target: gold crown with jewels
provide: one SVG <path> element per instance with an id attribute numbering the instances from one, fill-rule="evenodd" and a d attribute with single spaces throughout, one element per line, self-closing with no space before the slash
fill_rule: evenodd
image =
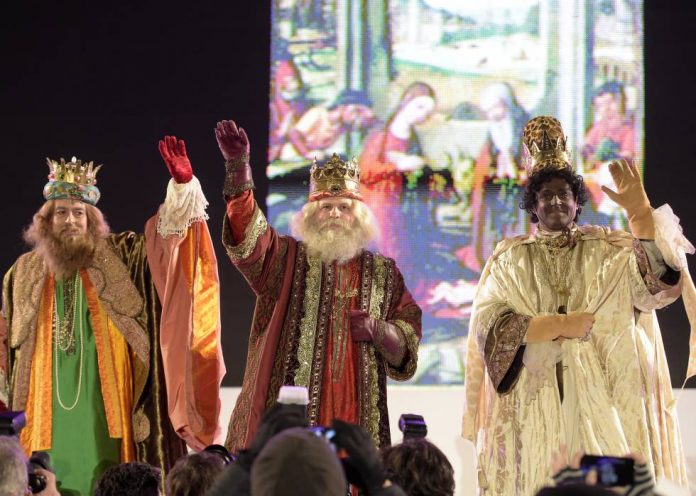
<path id="1" fill-rule="evenodd" d="M 94 162 L 83 162 L 74 157 L 68 162 L 63 158 L 58 161 L 47 158 L 47 162 L 49 169 L 48 182 L 44 187 L 43 193 L 46 200 L 65 199 L 79 200 L 95 206 L 101 196 L 96 184 L 96 175 L 102 165 L 94 166 Z"/>
<path id="2" fill-rule="evenodd" d="M 358 200 L 362 200 L 360 193 L 360 169 L 355 157 L 349 161 L 343 161 L 335 152 L 332 157 L 321 166 L 315 159 L 310 170 L 310 182 L 309 201 L 317 201 L 329 197 L 344 197 Z"/>

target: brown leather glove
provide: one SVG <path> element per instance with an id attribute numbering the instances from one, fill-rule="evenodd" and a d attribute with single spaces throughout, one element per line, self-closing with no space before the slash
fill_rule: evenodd
<path id="1" fill-rule="evenodd" d="M 367 312 L 360 310 L 350 310 L 351 334 L 354 341 L 359 342 L 372 342 L 376 349 L 393 367 L 397 367 L 401 366 L 406 354 L 406 343 L 404 335 L 397 326 L 388 322 L 370 317 Z"/>
<path id="2" fill-rule="evenodd" d="M 249 155 L 250 147 L 248 138 L 243 128 L 237 127 L 234 121 L 230 120 L 218 122 L 215 130 L 215 134 L 218 145 L 225 160 L 226 175 L 223 193 L 226 198 L 231 198 L 237 196 L 243 192 L 254 188 L 251 168 L 249 164 Z"/>
<path id="3" fill-rule="evenodd" d="M 622 160 L 610 162 L 609 169 L 618 191 L 616 192 L 603 185 L 602 190 L 616 203 L 625 209 L 631 232 L 634 237 L 639 239 L 650 240 L 655 239 L 655 230 L 651 206 L 637 168 L 634 163 Z"/>
<path id="4" fill-rule="evenodd" d="M 526 335 L 527 343 L 535 343 L 549 341 L 562 337 L 571 339 L 574 338 L 585 340 L 589 339 L 595 319 L 594 315 L 584 312 L 572 312 L 568 314 L 549 315 L 534 317 L 530 320 Z"/>

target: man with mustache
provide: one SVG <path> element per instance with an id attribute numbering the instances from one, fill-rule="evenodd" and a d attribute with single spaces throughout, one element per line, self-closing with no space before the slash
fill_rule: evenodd
<path id="1" fill-rule="evenodd" d="M 691 320 L 696 313 L 696 294 L 688 273 L 685 252 L 695 252 L 668 205 L 652 210 L 635 165 L 616 161 L 609 167 L 618 189 L 603 191 L 626 211 L 631 233 L 601 227 L 576 224 L 588 196 L 581 176 L 574 171 L 560 122 L 551 117 L 541 116 L 528 121 L 523 132 L 528 180 L 521 206 L 539 226 L 534 234 L 502 240 L 488 261 L 481 276 L 470 323 L 467 351 L 466 390 L 463 436 L 479 446 L 480 487 L 493 495 L 531 495 L 550 481 L 549 459 L 563 443 L 571 455 L 578 451 L 618 456 L 631 452 L 644 456 L 654 474 L 686 485 L 686 470 L 667 363 L 654 310 L 666 306 L 682 295 Z M 688 375 L 695 373 L 696 335 L 691 337 L 692 365 Z"/>
<path id="2" fill-rule="evenodd" d="M 95 481 L 107 467 L 132 460 L 146 462 L 166 471 L 189 448 L 200 449 L 213 442 L 218 430 L 219 399 L 217 393 L 224 370 L 219 347 L 219 306 L 217 265 L 206 224 L 206 201 L 186 153 L 184 142 L 168 136 L 158 143 L 161 154 L 172 176 L 165 200 L 158 213 L 146 223 L 144 233 L 111 233 L 101 211 L 95 206 L 101 195 L 96 185 L 97 166 L 77 160 L 49 160 L 49 181 L 44 188 L 45 201 L 23 236 L 33 250 L 21 256 L 6 275 L 3 286 L 3 310 L 0 319 L 0 409 L 25 410 L 28 423 L 19 436 L 25 451 L 49 451 L 62 491 L 71 494 L 92 494 Z"/>
<path id="3" fill-rule="evenodd" d="M 244 131 L 232 121 L 224 121 L 217 124 L 216 137 L 226 163 L 225 195 L 227 199 L 227 213 L 223 226 L 223 243 L 233 263 L 244 276 L 258 297 L 250 336 L 246 369 L 241 392 L 231 418 L 226 445 L 232 452 L 247 447 L 255 432 L 265 409 L 276 401 L 280 387 L 284 385 L 305 386 L 309 391 L 308 418 L 310 425 L 329 425 L 334 418 L 364 426 L 380 446 L 390 445 L 386 392 L 386 377 L 405 381 L 415 373 L 421 330 L 421 311 L 411 296 L 394 261 L 366 250 L 378 231 L 368 207 L 362 202 L 359 189 L 359 170 L 355 161 L 345 162 L 335 155 L 323 165 L 315 164 L 310 171 L 309 201 L 293 219 L 293 237 L 280 235 L 269 225 L 254 199 L 248 140 Z"/>

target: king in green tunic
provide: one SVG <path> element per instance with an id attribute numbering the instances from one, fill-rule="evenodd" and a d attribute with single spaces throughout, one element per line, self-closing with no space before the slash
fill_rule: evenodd
<path id="1" fill-rule="evenodd" d="M 172 175 L 165 202 L 145 226 L 144 234 L 127 233 L 111 234 L 100 211 L 94 206 L 100 197 L 95 178 L 98 167 L 74 159 L 69 162 L 49 160 L 50 178 L 44 189 L 45 202 L 24 237 L 33 249 L 19 258 L 6 275 L 3 286 L 3 312 L 0 321 L 0 409 L 25 410 L 28 423 L 19 437 L 26 451 L 49 451 L 61 494 L 92 495 L 94 484 L 107 467 L 126 461 L 145 461 L 166 471 L 187 448 L 201 449 L 218 437 L 219 385 L 224 372 L 219 345 L 219 298 L 216 261 L 205 221 L 207 204 L 187 156 L 183 142 L 169 136 L 160 142 L 160 152 Z"/>

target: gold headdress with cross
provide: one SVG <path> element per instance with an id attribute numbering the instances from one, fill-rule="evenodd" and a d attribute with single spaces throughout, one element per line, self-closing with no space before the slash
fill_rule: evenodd
<path id="1" fill-rule="evenodd" d="M 524 162 L 528 177 L 543 170 L 562 170 L 567 169 L 574 172 L 564 133 L 560 122 L 555 118 L 548 116 L 538 116 L 528 121 L 523 130 L 523 147 L 525 156 Z"/>
<path id="2" fill-rule="evenodd" d="M 332 157 L 321 166 L 316 159 L 310 169 L 310 182 L 309 201 L 317 201 L 329 197 L 342 197 L 359 200 L 363 200 L 360 194 L 360 169 L 355 157 L 349 161 L 342 160 L 335 152 Z"/>

